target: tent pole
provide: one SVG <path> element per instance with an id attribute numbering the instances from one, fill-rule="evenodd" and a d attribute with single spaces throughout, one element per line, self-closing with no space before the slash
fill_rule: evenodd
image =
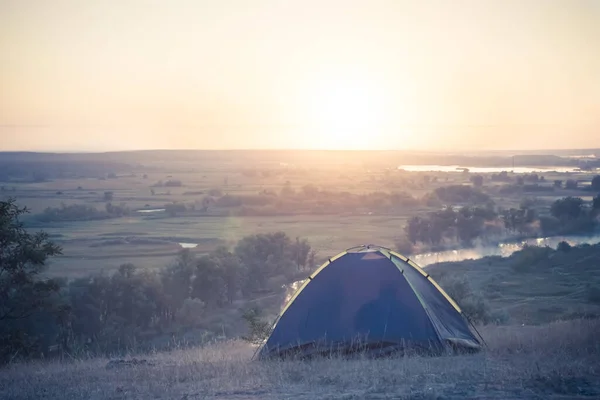
<path id="1" fill-rule="evenodd" d="M 470 318 L 469 318 L 463 314 L 463 315 L 467 320 L 472 328 L 474 329 L 478 336 L 479 337 L 486 348 L 489 348 L 487 344 L 480 333 L 477 329 L 472 322 Z"/>

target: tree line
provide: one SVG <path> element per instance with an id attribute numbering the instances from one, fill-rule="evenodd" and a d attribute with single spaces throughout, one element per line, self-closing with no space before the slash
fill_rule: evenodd
<path id="1" fill-rule="evenodd" d="M 181 328 L 202 326 L 203 317 L 232 304 L 237 300 L 254 298 L 266 292 L 270 293 L 314 266 L 316 254 L 306 239 L 293 239 L 281 232 L 251 235 L 243 238 L 231 249 L 220 247 L 208 254 L 199 256 L 186 249 L 181 252 L 173 264 L 158 270 L 148 270 L 129 264 L 121 265 L 113 275 L 100 273 L 69 281 L 65 279 L 50 279 L 45 275 L 48 258 L 62 254 L 61 248 L 52 242 L 46 233 L 30 233 L 22 226 L 21 217 L 28 211 L 11 200 L 0 202 L 0 362 L 45 356 L 51 353 L 66 354 L 83 351 L 88 354 L 103 354 L 121 351 L 150 343 L 152 339 Z"/>
<path id="2" fill-rule="evenodd" d="M 526 236 L 542 234 L 547 236 L 570 234 L 584 234 L 594 232 L 598 226 L 600 213 L 600 194 L 588 204 L 581 198 L 571 196 L 555 200 L 545 214 L 541 215 L 534 207 L 534 201 L 530 199 L 524 199 L 518 208 L 503 209 L 494 207 L 493 202 L 489 201 L 484 205 L 466 205 L 458 207 L 447 206 L 438 211 L 428 213 L 424 216 L 417 216 L 410 218 L 404 228 L 405 238 L 398 241 L 396 246 L 410 254 L 413 246 L 419 244 L 429 248 L 436 248 L 443 244 L 467 246 L 471 246 L 475 239 L 495 238 L 507 234 L 519 236 Z"/>

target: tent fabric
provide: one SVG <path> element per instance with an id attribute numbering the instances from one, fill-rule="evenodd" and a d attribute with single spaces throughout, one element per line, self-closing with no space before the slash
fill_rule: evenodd
<path id="1" fill-rule="evenodd" d="M 258 351 L 257 356 L 261 359 L 292 354 L 299 356 L 337 352 L 351 353 L 359 350 L 374 355 L 413 349 L 436 354 L 451 348 L 478 350 L 481 345 L 471 331 L 458 306 L 422 269 L 402 255 L 381 247 L 366 246 L 356 249 L 351 249 L 331 259 L 311 275 L 286 306 L 276 321 L 269 337 Z"/>

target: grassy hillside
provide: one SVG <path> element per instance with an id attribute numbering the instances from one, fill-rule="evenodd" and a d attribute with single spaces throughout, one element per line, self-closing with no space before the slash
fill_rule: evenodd
<path id="1" fill-rule="evenodd" d="M 527 248 L 507 258 L 490 257 L 479 260 L 431 265 L 427 269 L 459 302 L 465 311 L 481 310 L 499 322 L 478 327 L 489 347 L 480 354 L 465 356 L 395 358 L 378 360 L 359 359 L 349 360 L 334 358 L 307 362 L 291 361 L 256 362 L 251 360 L 255 348 L 245 342 L 234 340 L 194 348 L 127 357 L 120 362 L 103 358 L 66 358 L 62 361 L 38 362 L 10 365 L 0 373 L 0 399 L 206 399 L 313 399 L 317 398 L 336 399 L 475 399 L 592 399 L 600 396 L 600 298 L 600 245 L 576 247 L 559 251 L 542 248 Z M 261 301 L 261 307 L 273 312 L 279 307 L 279 296 Z M 236 314 L 232 308 L 221 314 Z"/>
<path id="2" fill-rule="evenodd" d="M 508 257 L 488 257 L 478 260 L 470 260 L 454 263 L 441 263 L 428 266 L 427 270 L 464 308 L 475 309 L 483 307 L 493 320 L 497 320 L 504 324 L 541 324 L 561 320 L 567 320 L 585 317 L 600 318 L 600 244 L 574 247 L 565 252 L 542 247 L 528 247 Z"/>
<path id="3" fill-rule="evenodd" d="M 475 399 L 590 399 L 600 397 L 600 381 L 598 367 L 600 363 L 600 347 L 597 333 L 600 328 L 600 321 L 579 320 L 536 327 L 487 327 L 482 332 L 488 340 L 489 350 L 479 355 L 431 358 L 410 358 L 374 360 L 363 359 L 353 360 L 329 359 L 306 362 L 250 362 L 253 348 L 243 342 L 229 342 L 197 349 L 150 355 L 143 362 L 115 364 L 103 359 L 44 364 L 14 365 L 0 374 L 0 395 L 3 399 L 30 400 L 42 398 L 71 400 L 88 399 L 278 399 Z"/>

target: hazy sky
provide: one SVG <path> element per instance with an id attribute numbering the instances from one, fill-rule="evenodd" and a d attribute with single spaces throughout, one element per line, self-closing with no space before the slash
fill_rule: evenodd
<path id="1" fill-rule="evenodd" d="M 560 0 L 437 1 L 267 0 L 72 0 L 0 0 L 0 150 L 95 150 L 147 148 L 311 148 L 431 149 L 482 148 L 490 149 L 600 147 L 600 1 Z"/>

